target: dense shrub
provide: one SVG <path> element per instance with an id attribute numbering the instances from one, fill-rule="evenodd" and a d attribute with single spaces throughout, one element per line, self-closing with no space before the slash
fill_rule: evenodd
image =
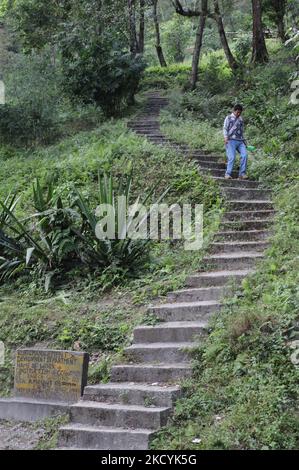
<path id="1" fill-rule="evenodd" d="M 236 40 L 234 44 L 234 47 L 236 58 L 240 64 L 246 64 L 247 62 L 248 57 L 249 53 L 251 50 L 252 43 L 252 39 L 250 35 L 240 34 Z"/>
<path id="2" fill-rule="evenodd" d="M 221 93 L 222 92 L 229 87 L 232 77 L 232 73 L 223 55 L 217 51 L 207 54 L 203 58 L 200 65 L 199 86 L 200 88 L 213 94 Z"/>
<path id="3" fill-rule="evenodd" d="M 6 105 L 0 107 L 0 142 L 27 145 L 38 143 L 48 143 L 54 139 L 59 132 L 58 114 L 61 103 L 61 91 L 59 85 L 59 73 L 57 69 L 51 62 L 49 53 L 39 54 L 32 53 L 28 55 L 18 54 L 13 54 L 7 67 L 4 74 L 4 79 L 6 91 Z"/>
<path id="4" fill-rule="evenodd" d="M 168 62 L 173 63 L 179 63 L 184 61 L 185 57 L 185 50 L 188 44 L 190 36 L 190 23 L 189 19 L 181 18 L 177 16 L 167 22 L 163 25 L 161 33 L 163 48 L 165 52 L 166 58 Z"/>
<path id="5" fill-rule="evenodd" d="M 200 119 L 209 119 L 210 124 L 217 126 L 219 126 L 219 120 L 224 113 L 230 110 L 233 103 L 233 97 L 221 94 L 213 95 L 201 88 L 196 89 L 196 90 L 183 93 L 179 90 L 173 90 L 169 95 L 170 101 L 167 109 L 173 116 Z"/>
<path id="6" fill-rule="evenodd" d="M 191 71 L 190 65 L 177 64 L 166 67 L 155 66 L 149 67 L 145 70 L 144 76 L 141 82 L 142 89 L 157 88 L 170 89 L 176 86 L 183 86 L 188 79 Z"/>
<path id="7" fill-rule="evenodd" d="M 0 144 L 6 144 L 11 143 L 18 144 L 49 143 L 58 135 L 58 130 L 57 123 L 39 107 L 37 108 L 33 105 L 30 110 L 25 103 L 24 105 L 19 106 L 3 105 L 0 109 Z"/>
<path id="8" fill-rule="evenodd" d="M 117 44 L 113 36 L 108 34 L 99 36 L 90 35 L 86 35 L 85 31 L 79 30 L 76 35 L 73 31 L 61 37 L 60 45 L 62 52 L 62 68 L 64 77 L 63 82 L 65 92 L 74 99 L 83 101 L 85 103 L 90 103 L 94 102 L 101 107 L 107 116 L 118 115 L 125 106 L 132 103 L 145 65 L 141 56 L 134 57 L 122 48 L 121 44 Z"/>
<path id="9" fill-rule="evenodd" d="M 229 85 L 232 73 L 228 66 L 222 51 L 214 51 L 203 55 L 200 62 L 198 88 L 212 94 L 220 93 L 223 89 Z M 180 87 L 180 88 L 184 89 L 188 88 L 192 66 L 187 64 L 174 64 L 166 67 L 155 66 L 149 67 L 145 70 L 145 75 L 141 83 L 142 88 L 160 88 L 171 89 Z"/>

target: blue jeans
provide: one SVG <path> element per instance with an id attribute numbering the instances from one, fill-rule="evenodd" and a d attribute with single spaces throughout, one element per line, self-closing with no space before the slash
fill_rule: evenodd
<path id="1" fill-rule="evenodd" d="M 233 140 L 229 140 L 226 146 L 227 159 L 228 159 L 226 174 L 231 176 L 233 169 L 233 168 L 236 156 L 236 151 L 238 151 L 240 155 L 240 163 L 239 176 L 245 175 L 246 174 L 247 162 L 247 150 L 245 145 L 243 141 Z"/>

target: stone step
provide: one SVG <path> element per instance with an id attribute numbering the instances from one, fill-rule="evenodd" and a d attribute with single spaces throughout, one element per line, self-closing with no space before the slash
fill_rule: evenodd
<path id="1" fill-rule="evenodd" d="M 164 103 L 160 102 L 153 102 L 144 106 L 143 111 L 143 113 L 144 115 L 147 110 L 152 111 L 157 111 L 159 112 L 161 108 L 162 108 L 168 104 L 165 101 Z"/>
<path id="2" fill-rule="evenodd" d="M 225 288 L 221 286 L 217 287 L 195 288 L 184 289 L 172 292 L 168 294 L 168 298 L 173 302 L 186 302 L 191 301 L 218 300 L 222 298 L 225 292 Z"/>
<path id="3" fill-rule="evenodd" d="M 155 133 L 161 135 L 163 135 L 160 130 L 160 128 L 159 124 L 155 123 L 154 125 L 154 123 L 149 125 L 141 124 L 134 124 L 128 125 L 128 127 L 132 132 L 141 133 L 146 132 Z"/>
<path id="4" fill-rule="evenodd" d="M 159 109 L 167 105 L 168 104 L 166 100 L 159 100 L 153 99 L 155 100 L 152 100 L 146 104 L 145 105 L 143 108 L 143 114 L 146 109 Z"/>
<path id="5" fill-rule="evenodd" d="M 159 122 L 157 118 L 146 119 L 142 119 L 141 116 L 139 117 L 127 122 L 128 127 L 129 126 L 134 125 L 142 125 L 146 126 L 155 125 L 159 126 Z"/>
<path id="6" fill-rule="evenodd" d="M 158 128 L 146 129 L 138 128 L 134 128 L 136 129 L 132 129 L 135 133 L 139 135 L 143 135 L 147 137 L 148 138 L 160 139 L 164 140 L 164 138 L 162 134 L 159 134 L 159 130 Z"/>
<path id="7" fill-rule="evenodd" d="M 149 313 L 153 314 L 161 320 L 166 321 L 172 322 L 181 321 L 192 321 L 201 320 L 203 321 L 208 320 L 212 313 L 217 312 L 220 308 L 220 302 L 213 300 L 204 301 L 180 302 L 168 303 L 150 307 L 148 309 Z"/>
<path id="8" fill-rule="evenodd" d="M 159 108 L 159 109 L 168 105 L 169 103 L 170 102 L 165 99 L 163 100 L 153 99 L 155 100 L 152 100 L 143 108 L 144 110 L 150 108 Z"/>
<path id="9" fill-rule="evenodd" d="M 217 269 L 223 269 L 232 270 L 243 269 L 249 268 L 255 266 L 256 262 L 262 260 L 264 257 L 262 253 L 253 251 L 251 252 L 247 252 L 243 252 L 225 253 L 220 253 L 213 255 L 208 256 L 204 258 L 204 261 L 210 266 Z"/>
<path id="10" fill-rule="evenodd" d="M 20 397 L 11 396 L 13 397 L 4 398 L 0 397 L 0 423 L 2 420 L 9 421 L 15 421 L 34 422 L 43 420 L 47 418 L 68 413 L 69 409 L 69 402 L 64 402 L 60 400 L 51 400 Z"/>
<path id="11" fill-rule="evenodd" d="M 158 107 L 150 108 L 144 108 L 143 112 L 142 112 L 138 115 L 139 119 L 142 119 L 147 120 L 147 118 L 153 118 L 153 112 L 155 115 L 155 117 L 158 121 L 158 116 L 163 106 L 156 106 Z"/>
<path id="12" fill-rule="evenodd" d="M 161 99 L 153 98 L 155 99 L 151 99 L 149 103 L 146 105 L 144 109 L 146 109 L 146 107 L 156 106 L 157 107 L 161 107 L 167 105 L 168 105 L 169 101 L 166 99 Z"/>
<path id="13" fill-rule="evenodd" d="M 210 156 L 215 157 L 222 158 L 224 162 L 225 158 L 220 152 L 219 154 L 215 153 L 211 154 L 212 153 L 208 150 L 202 149 L 196 149 L 190 148 L 190 149 L 195 157 L 198 156 L 204 155 L 210 157 Z"/>
<path id="14" fill-rule="evenodd" d="M 270 233 L 268 230 L 249 230 L 245 231 L 237 230 L 239 231 L 234 230 L 230 231 L 221 231 L 214 235 L 214 241 L 219 242 L 224 241 L 228 242 L 229 241 L 234 241 L 238 242 L 245 241 L 262 241 L 268 238 Z"/>
<path id="15" fill-rule="evenodd" d="M 158 116 L 162 107 L 154 107 L 152 108 L 148 108 L 145 110 L 146 112 L 145 116 L 143 113 L 143 117 L 146 116 L 157 117 L 158 120 Z"/>
<path id="16" fill-rule="evenodd" d="M 153 138 L 151 137 L 153 136 L 147 136 L 148 140 L 156 144 L 163 144 L 165 147 L 170 148 L 179 149 L 185 153 L 186 148 L 183 144 L 175 143 L 173 141 L 162 138 L 162 139 L 157 137 Z"/>
<path id="17" fill-rule="evenodd" d="M 160 110 L 147 110 L 146 115 L 141 116 L 143 117 L 148 116 L 154 119 L 154 118 L 158 119 L 158 117 Z"/>
<path id="18" fill-rule="evenodd" d="M 217 182 L 222 186 L 235 187 L 254 188 L 258 188 L 260 184 L 259 182 L 250 180 L 241 180 L 237 178 L 227 179 L 223 177 L 217 177 L 213 176 L 213 179 Z"/>
<path id="19" fill-rule="evenodd" d="M 157 119 L 153 119 L 150 121 L 143 121 L 139 120 L 129 121 L 127 124 L 127 126 L 131 128 L 135 128 L 140 129 L 140 128 L 149 129 L 159 129 L 160 127 L 159 121 Z"/>
<path id="20" fill-rule="evenodd" d="M 155 133 L 159 132 L 159 129 L 149 129 L 133 128 L 130 130 L 139 136 L 143 136 L 147 138 L 151 137 L 149 136 L 154 136 L 154 132 Z"/>
<path id="21" fill-rule="evenodd" d="M 215 169 L 224 171 L 224 175 L 225 174 L 226 166 L 225 164 L 215 161 L 209 161 L 200 159 L 196 159 L 195 161 L 198 166 L 203 169 Z"/>
<path id="22" fill-rule="evenodd" d="M 150 97 L 148 101 L 144 104 L 143 109 L 147 108 L 146 107 L 155 105 L 163 103 L 164 104 L 166 104 L 170 101 L 166 98 L 168 97 L 159 98 L 155 96 L 156 97 Z"/>
<path id="23" fill-rule="evenodd" d="M 234 199 L 246 200 L 261 199 L 270 201 L 271 190 L 259 189 L 255 189 L 245 188 L 247 189 L 237 188 L 223 187 L 222 190 L 227 199 L 231 199 L 236 200 Z"/>
<path id="24" fill-rule="evenodd" d="M 159 131 L 160 130 L 160 126 L 158 121 L 156 120 L 152 120 L 154 121 L 148 122 L 132 121 L 127 124 L 131 129 L 135 129 L 140 130 L 138 129 L 152 130 L 154 131 L 155 130 Z"/>
<path id="25" fill-rule="evenodd" d="M 134 343 L 138 343 L 173 342 L 189 342 L 193 341 L 195 337 L 199 337 L 206 335 L 206 322 L 198 322 L 183 321 L 181 322 L 170 322 L 162 323 L 152 326 L 142 325 L 135 328 L 133 333 L 134 335 Z"/>
<path id="26" fill-rule="evenodd" d="M 161 103 L 166 104 L 167 104 L 167 100 L 166 99 L 162 100 L 160 100 L 155 97 L 154 98 L 150 98 L 143 106 L 142 109 L 144 109 L 142 110 L 147 109 L 145 108 L 153 105 L 157 105 Z"/>
<path id="27" fill-rule="evenodd" d="M 162 134 L 159 123 L 158 124 L 157 120 L 153 120 L 152 122 L 146 123 L 141 122 L 137 121 L 133 122 L 127 124 L 127 127 L 132 131 L 142 131 L 144 130 L 160 133 Z"/>
<path id="28" fill-rule="evenodd" d="M 155 97 L 150 97 L 150 98 L 144 106 L 145 107 L 153 105 L 162 104 L 160 103 L 166 104 L 170 101 L 165 97 L 161 98 L 158 98 L 157 96 Z"/>
<path id="29" fill-rule="evenodd" d="M 211 244 L 211 253 L 230 253 L 244 251 L 257 251 L 261 252 L 268 248 L 269 243 L 264 241 L 257 241 L 235 242 L 215 242 Z"/>
<path id="30" fill-rule="evenodd" d="M 72 423 L 61 427 L 59 431 L 59 449 L 84 449 L 105 450 L 144 450 L 148 449 L 150 440 L 154 435 L 153 430 L 143 429 L 128 429 L 117 427 L 99 427 L 87 425 L 83 425 L 78 423 Z"/>
<path id="31" fill-rule="evenodd" d="M 149 138 L 158 139 L 163 141 L 165 140 L 164 136 L 160 133 L 159 134 L 159 129 L 153 128 L 155 129 L 147 129 L 138 128 L 134 129 L 134 132 L 138 134 L 145 135 Z"/>
<path id="32" fill-rule="evenodd" d="M 129 347 L 125 349 L 125 353 L 129 360 L 137 363 L 148 362 L 154 363 L 169 362 L 169 363 L 176 362 L 185 362 L 190 360 L 190 354 L 189 350 L 195 347 L 197 343 L 186 342 L 182 343 L 176 343 L 154 343 L 152 344 L 148 343 L 134 344 Z"/>
<path id="33" fill-rule="evenodd" d="M 229 211 L 224 213 L 222 220 L 225 221 L 247 220 L 258 220 L 256 219 L 264 220 L 271 217 L 273 218 L 275 214 L 275 211 L 271 210 L 259 210 L 245 211 L 247 210 L 242 211 L 238 210 L 240 211 Z"/>
<path id="34" fill-rule="evenodd" d="M 167 96 L 161 95 L 161 94 L 160 90 L 156 90 L 152 91 L 149 91 L 145 94 L 148 99 L 149 100 L 156 99 L 161 100 L 165 100 L 169 101 L 169 98 Z"/>
<path id="35" fill-rule="evenodd" d="M 220 223 L 219 230 L 222 231 L 234 231 L 232 230 L 238 231 L 263 230 L 269 227 L 274 222 L 273 219 L 268 218 L 270 219 L 252 220 L 244 220 L 228 221 L 224 221 Z"/>
<path id="36" fill-rule="evenodd" d="M 169 98 L 166 96 L 162 96 L 160 93 L 160 91 L 150 91 L 152 92 L 148 92 L 146 95 L 149 101 L 156 100 L 161 101 L 163 101 L 161 100 L 169 102 Z"/>
<path id="37" fill-rule="evenodd" d="M 168 146 L 172 146 L 176 148 L 180 148 L 186 150 L 186 146 L 184 144 L 175 142 L 172 140 L 164 136 L 159 136 L 148 133 L 147 136 L 148 140 L 150 140 L 158 144 L 158 143 L 162 143 Z"/>
<path id="38" fill-rule="evenodd" d="M 139 128 L 135 129 L 136 134 L 137 133 L 142 133 L 146 135 L 147 135 L 148 138 L 151 138 L 164 141 L 169 141 L 171 140 L 166 137 L 165 137 L 159 128 L 150 128 L 144 129 L 146 128 Z"/>
<path id="39" fill-rule="evenodd" d="M 238 211 L 242 211 L 269 210 L 273 210 L 273 205 L 271 201 L 269 200 L 250 200 L 252 201 L 241 200 L 235 199 L 237 200 L 231 199 L 233 200 L 227 201 L 227 206 L 231 209 L 229 210 Z"/>
<path id="40" fill-rule="evenodd" d="M 195 153 L 191 150 L 190 150 L 188 154 L 194 161 L 218 163 L 219 164 L 224 164 L 224 161 L 222 157 L 218 155 L 209 155 L 202 153 L 203 154 Z"/>
<path id="41" fill-rule="evenodd" d="M 210 176 L 223 177 L 225 174 L 225 169 L 210 168 L 206 168 L 205 166 L 204 171 L 208 173 L 209 173 Z M 233 178 L 237 178 L 238 176 L 238 172 L 233 172 L 232 175 Z M 201 171 L 202 173 L 202 170 Z"/>
<path id="42" fill-rule="evenodd" d="M 148 140 L 154 143 L 159 144 L 164 144 L 168 146 L 172 146 L 173 144 L 176 148 L 177 147 L 183 148 L 181 146 L 177 145 L 174 145 L 173 143 L 169 140 L 163 137 L 161 138 L 154 136 L 150 134 L 148 134 L 147 137 Z"/>
<path id="43" fill-rule="evenodd" d="M 171 411 L 171 407 L 149 407 L 138 405 L 112 404 L 90 401 L 82 401 L 70 406 L 70 418 L 71 422 L 94 426 L 109 426 L 134 429 L 135 428 L 139 428 L 141 423 L 147 429 L 157 429 L 167 424 L 166 423 Z"/>
<path id="44" fill-rule="evenodd" d="M 87 386 L 84 389 L 83 400 L 100 402 L 105 403 L 110 403 L 128 404 L 146 406 L 151 405 L 163 407 L 168 407 L 173 406 L 174 402 L 181 396 L 181 390 L 179 386 L 172 386 L 166 385 L 162 386 L 143 383 L 136 384 L 127 382 L 115 383 L 110 383 L 104 384 L 99 384 Z"/>
<path id="45" fill-rule="evenodd" d="M 146 363 L 138 364 L 125 364 L 111 367 L 111 382 L 121 382 L 125 381 L 134 382 L 157 383 L 161 384 L 166 383 L 176 383 L 181 380 L 192 376 L 192 367 L 190 363 L 170 363 L 150 364 Z"/>
<path id="46" fill-rule="evenodd" d="M 152 107 L 145 109 L 145 112 L 140 114 L 139 117 L 140 120 L 147 120 L 147 118 L 154 119 L 156 119 L 157 122 L 159 122 L 159 116 L 161 109 L 165 106 L 155 106 L 157 107 Z"/>
<path id="47" fill-rule="evenodd" d="M 157 110 L 158 112 L 163 108 L 169 104 L 165 101 L 154 101 L 146 105 L 143 109 L 143 113 L 144 115 L 147 110 Z"/>
<path id="48" fill-rule="evenodd" d="M 240 283 L 245 277 L 254 272 L 254 269 L 240 269 L 238 270 L 222 270 L 206 272 L 195 274 L 188 277 L 186 281 L 186 285 L 191 287 L 216 286 L 224 286 L 228 284 L 233 280 L 235 282 Z"/>
<path id="49" fill-rule="evenodd" d="M 145 123 L 145 124 L 154 122 L 159 123 L 159 118 L 155 117 L 149 117 L 148 115 L 141 112 L 137 115 L 130 121 L 129 122 Z"/>

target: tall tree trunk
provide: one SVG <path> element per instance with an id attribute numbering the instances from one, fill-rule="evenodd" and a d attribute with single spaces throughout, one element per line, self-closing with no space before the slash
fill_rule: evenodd
<path id="1" fill-rule="evenodd" d="M 136 55 L 136 54 L 138 50 L 138 45 L 136 29 L 135 5 L 135 0 L 128 0 L 129 21 L 130 42 L 130 51 L 132 55 Z"/>
<path id="2" fill-rule="evenodd" d="M 275 14 L 275 18 L 278 31 L 278 35 L 281 40 L 284 43 L 288 38 L 285 29 L 284 19 L 286 11 L 286 0 L 277 0 L 274 2 Z"/>
<path id="3" fill-rule="evenodd" d="M 223 48 L 229 65 L 233 72 L 237 70 L 238 68 L 238 64 L 232 53 L 230 48 L 228 42 L 224 27 L 223 20 L 221 14 L 218 0 L 214 0 L 214 13 L 212 16 L 215 20 L 217 24 L 219 34 L 221 42 Z"/>
<path id="4" fill-rule="evenodd" d="M 156 49 L 158 57 L 160 64 L 163 68 L 167 66 L 167 64 L 165 60 L 161 44 L 160 34 L 159 21 L 158 22 L 157 8 L 158 0 L 153 0 L 153 15 L 155 27 L 156 37 Z"/>
<path id="5" fill-rule="evenodd" d="M 137 37 L 136 24 L 136 0 L 128 0 L 129 22 L 130 44 L 130 53 L 134 58 L 139 51 L 139 46 Z M 138 84 L 139 83 L 135 83 L 131 88 L 128 94 L 127 101 L 127 105 L 135 105 L 135 94 L 137 90 Z"/>
<path id="6" fill-rule="evenodd" d="M 252 58 L 251 60 L 253 64 L 260 63 L 264 63 L 268 61 L 268 54 L 266 46 L 262 23 L 262 15 L 261 0 L 252 0 L 253 24 L 253 45 Z"/>
<path id="7" fill-rule="evenodd" d="M 144 16 L 145 4 L 145 0 L 140 0 L 140 12 L 139 31 L 139 36 L 138 47 L 138 51 L 143 54 L 144 52 L 144 46 L 145 34 L 144 36 L 145 30 L 145 20 Z"/>
<path id="8" fill-rule="evenodd" d="M 278 35 L 282 42 L 285 43 L 288 37 L 286 34 L 285 29 L 284 20 L 283 18 L 277 22 L 278 31 Z"/>
<path id="9" fill-rule="evenodd" d="M 202 46 L 203 38 L 204 31 L 208 12 L 207 10 L 208 0 L 202 0 L 201 5 L 201 13 L 196 34 L 196 39 L 195 44 L 192 61 L 192 71 L 190 81 L 192 91 L 196 86 L 198 79 L 198 74 L 199 60 Z"/>

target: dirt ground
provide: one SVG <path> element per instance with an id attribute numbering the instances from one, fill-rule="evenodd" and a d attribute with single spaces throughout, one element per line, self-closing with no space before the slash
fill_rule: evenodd
<path id="1" fill-rule="evenodd" d="M 35 449 L 41 439 L 42 439 L 46 432 L 43 427 L 36 427 L 36 425 L 28 423 L 2 421 L 0 419 L 0 450 L 30 450 Z"/>

